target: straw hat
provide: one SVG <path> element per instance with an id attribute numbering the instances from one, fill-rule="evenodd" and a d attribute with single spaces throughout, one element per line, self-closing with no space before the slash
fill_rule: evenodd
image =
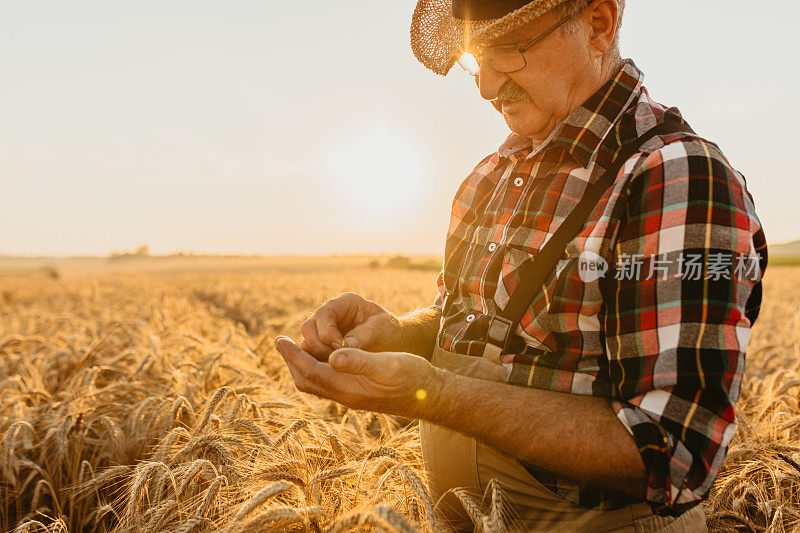
<path id="1" fill-rule="evenodd" d="M 422 64 L 437 74 L 446 75 L 455 62 L 471 45 L 492 40 L 542 15 L 568 0 L 418 0 L 412 17 L 411 34 L 411 45 L 413 53 Z"/>

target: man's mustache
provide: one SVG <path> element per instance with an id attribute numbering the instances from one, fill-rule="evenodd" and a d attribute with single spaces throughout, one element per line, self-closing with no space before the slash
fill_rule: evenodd
<path id="1" fill-rule="evenodd" d="M 528 93 L 512 80 L 508 80 L 499 90 L 495 99 L 491 101 L 492 105 L 500 112 L 503 102 L 532 101 L 532 97 Z"/>

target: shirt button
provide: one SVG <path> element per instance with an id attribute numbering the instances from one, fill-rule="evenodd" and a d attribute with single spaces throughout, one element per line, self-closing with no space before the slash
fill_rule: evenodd
<path id="1" fill-rule="evenodd" d="M 466 317 L 466 321 L 469 323 L 473 322 L 475 318 L 475 315 L 473 314 L 471 314 Z"/>
<path id="2" fill-rule="evenodd" d="M 490 243 L 488 248 L 490 252 L 494 252 L 496 250 L 497 246 L 497 244 L 493 242 L 491 243 Z"/>
<path id="3" fill-rule="evenodd" d="M 522 186 L 524 182 L 523 178 L 519 177 L 518 177 L 514 180 L 514 184 L 516 187 L 520 187 Z"/>

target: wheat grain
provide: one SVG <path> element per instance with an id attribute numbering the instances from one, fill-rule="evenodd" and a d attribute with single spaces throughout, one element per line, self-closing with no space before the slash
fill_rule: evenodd
<path id="1" fill-rule="evenodd" d="M 279 480 L 267 486 L 254 495 L 251 499 L 246 502 L 233 518 L 234 523 L 239 522 L 239 521 L 265 502 L 276 495 L 291 489 L 296 485 L 283 480 Z"/>

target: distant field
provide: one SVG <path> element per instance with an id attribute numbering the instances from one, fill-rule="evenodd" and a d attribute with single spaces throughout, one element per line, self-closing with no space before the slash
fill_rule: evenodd
<path id="1" fill-rule="evenodd" d="M 262 271 L 279 272 L 304 272 L 334 270 L 375 266 L 383 267 L 388 266 L 421 270 L 438 270 L 441 266 L 442 257 L 423 255 L 400 256 L 394 255 L 295 256 L 253 256 L 172 255 L 166 256 L 126 257 L 122 258 L 94 257 L 24 257 L 0 256 L 0 277 L 19 276 L 72 276 L 146 272 L 154 274 L 173 274 L 183 272 L 257 272 Z"/>
<path id="2" fill-rule="evenodd" d="M 59 280 L 41 270 L 46 264 L 28 264 L 0 280 L 0 501 L 0 529 L 38 531 L 188 532 L 193 531 L 442 531 L 422 471 L 417 425 L 412 421 L 357 411 L 298 392 L 270 341 L 278 333 L 298 336 L 300 322 L 325 299 L 353 289 L 399 313 L 433 301 L 435 271 L 370 265 L 372 258 L 278 258 L 224 262 L 209 259 L 187 266 L 186 260 L 155 265 L 152 260 L 120 267 L 96 262 L 56 264 Z M 751 341 L 739 412 L 739 431 L 706 507 L 712 531 L 793 531 L 800 523 L 800 268 L 775 266 L 768 272 L 763 312 Z M 493 521 L 503 490 L 496 490 L 472 507 L 477 520 L 494 524 L 483 531 L 503 531 L 508 524 Z"/>
<path id="3" fill-rule="evenodd" d="M 793 266 L 800 265 L 800 255 L 786 255 L 782 256 L 769 256 L 769 266 Z"/>

